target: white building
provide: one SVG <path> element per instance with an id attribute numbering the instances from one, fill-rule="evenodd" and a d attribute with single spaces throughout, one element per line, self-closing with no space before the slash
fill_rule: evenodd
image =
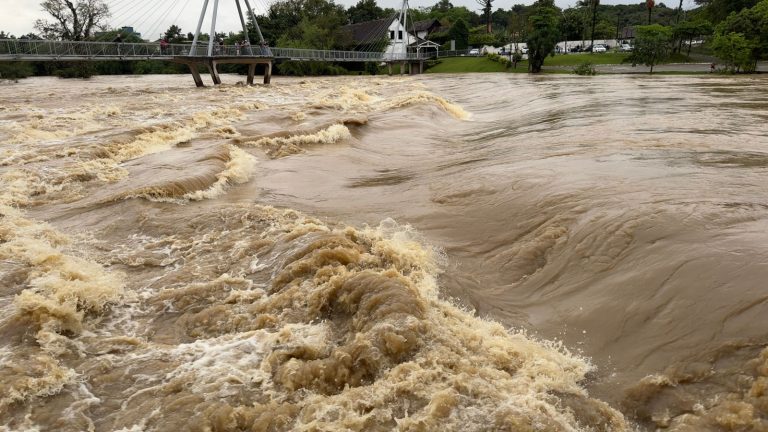
<path id="1" fill-rule="evenodd" d="M 439 22 L 435 20 L 426 20 L 413 23 L 407 20 L 405 26 L 397 18 L 377 20 L 343 26 L 342 31 L 348 32 L 353 42 L 357 43 L 356 51 L 383 51 L 387 57 L 394 59 L 405 58 L 407 53 L 413 54 L 429 50 L 438 50 L 438 45 L 426 39 L 430 33 L 439 27 Z M 411 31 L 405 31 L 407 27 Z M 382 46 L 385 42 L 387 46 Z"/>

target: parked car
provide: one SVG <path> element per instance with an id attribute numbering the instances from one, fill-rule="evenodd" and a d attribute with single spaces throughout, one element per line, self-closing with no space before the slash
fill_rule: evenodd
<path id="1" fill-rule="evenodd" d="M 469 51 L 469 55 L 475 56 L 479 56 L 480 54 L 480 53 L 479 49 L 475 48 L 476 49 L 472 49 Z"/>
<path id="2" fill-rule="evenodd" d="M 629 44 L 621 44 L 619 50 L 622 52 L 631 52 L 633 49 L 631 45 Z"/>
<path id="3" fill-rule="evenodd" d="M 597 53 L 603 53 L 607 52 L 607 50 L 605 46 L 603 45 L 597 44 L 593 47 L 592 52 Z"/>

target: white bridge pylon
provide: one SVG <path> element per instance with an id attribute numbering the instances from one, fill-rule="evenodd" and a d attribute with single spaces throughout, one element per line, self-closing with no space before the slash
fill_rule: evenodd
<path id="1" fill-rule="evenodd" d="M 209 36 L 207 55 L 212 58 L 214 51 L 214 46 L 216 35 L 216 24 L 219 4 L 219 0 L 213 0 L 213 4 L 211 18 L 211 28 Z M 197 27 L 194 36 L 190 52 L 196 52 L 198 41 L 201 34 L 202 27 L 209 4 L 209 0 L 204 0 Z M 253 54 L 250 44 L 249 35 L 240 0 L 235 0 L 235 2 L 245 39 L 247 44 L 246 48 L 252 56 Z M 245 5 L 248 13 L 253 22 L 259 38 L 259 44 L 265 48 L 265 42 L 255 15 L 248 0 L 244 0 Z"/>

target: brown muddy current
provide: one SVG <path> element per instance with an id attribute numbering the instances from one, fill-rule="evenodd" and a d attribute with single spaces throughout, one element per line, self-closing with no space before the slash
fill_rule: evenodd
<path id="1" fill-rule="evenodd" d="M 233 75 L 219 88 L 194 89 L 190 77 L 104 77 L 83 81 L 32 79 L 0 86 L 0 431 L 389 431 L 649 431 L 768 431 L 768 104 L 767 78 L 677 77 L 534 77 L 487 74 L 455 76 L 277 79 L 272 86 L 243 87 Z"/>

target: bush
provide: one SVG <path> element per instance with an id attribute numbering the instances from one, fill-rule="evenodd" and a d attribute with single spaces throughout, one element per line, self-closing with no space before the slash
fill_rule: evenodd
<path id="1" fill-rule="evenodd" d="M 578 75 L 585 76 L 592 76 L 597 75 L 597 71 L 592 63 L 587 61 L 582 63 L 574 68 L 573 73 Z"/>
<path id="2" fill-rule="evenodd" d="M 32 67 L 27 63 L 20 62 L 22 63 L 10 62 L 12 63 L 0 63 L 0 80 L 11 80 L 16 82 L 20 79 L 26 78 L 32 75 L 33 73 Z"/>
<path id="3" fill-rule="evenodd" d="M 307 76 L 330 75 L 345 75 L 349 72 L 345 68 L 335 65 L 323 62 L 313 61 L 287 61 L 277 65 L 277 71 L 280 75 L 293 76 Z"/>
<path id="4" fill-rule="evenodd" d="M 82 78 L 84 79 L 92 77 L 95 73 L 94 65 L 84 62 L 79 62 L 75 63 L 67 63 L 60 69 L 56 70 L 55 74 L 60 78 L 68 79 L 73 78 Z"/>
<path id="5" fill-rule="evenodd" d="M 512 66 L 512 64 L 507 57 L 497 54 L 493 53 L 489 53 L 486 57 L 490 60 L 501 64 L 508 68 Z"/>
<path id="6" fill-rule="evenodd" d="M 737 73 L 741 71 L 748 72 L 754 72 L 756 68 L 756 62 L 752 56 L 752 52 L 754 45 L 751 41 L 746 39 L 741 33 L 720 34 L 716 35 L 712 44 L 712 48 L 714 52 L 725 64 L 725 72 L 733 73 Z"/>

